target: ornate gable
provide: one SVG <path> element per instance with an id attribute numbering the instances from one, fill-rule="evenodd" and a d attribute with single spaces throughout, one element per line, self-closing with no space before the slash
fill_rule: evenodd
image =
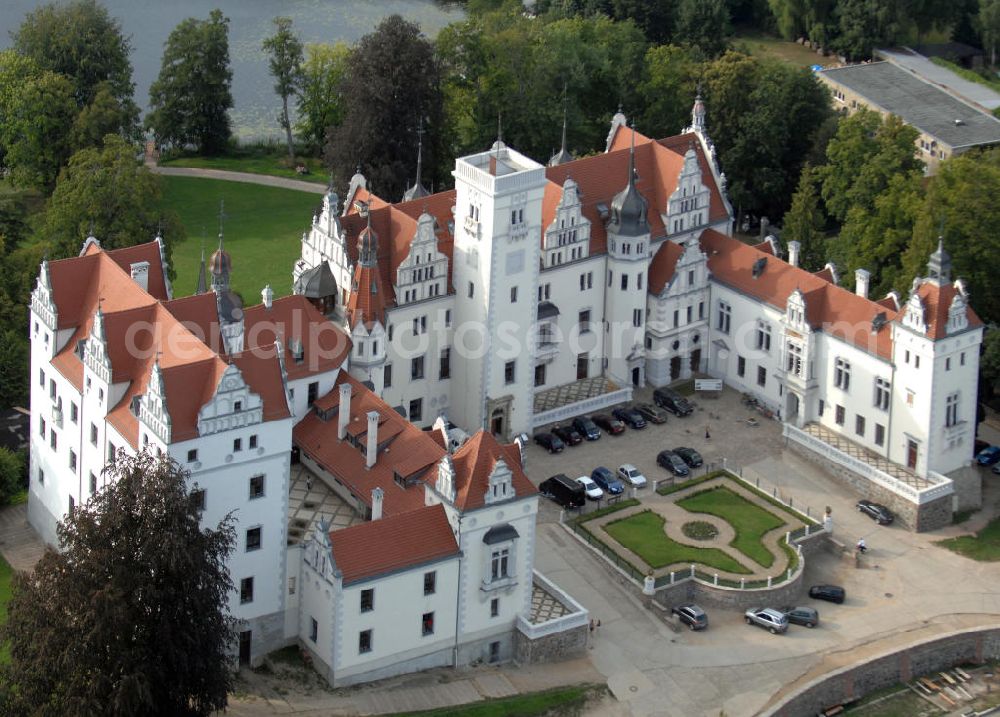
<path id="1" fill-rule="evenodd" d="M 807 320 L 807 308 L 804 296 L 799 289 L 795 289 L 789 296 L 786 303 L 786 307 L 785 322 L 789 327 L 803 332 L 809 330 L 809 326 Z"/>
<path id="2" fill-rule="evenodd" d="M 203 436 L 236 428 L 262 423 L 263 403 L 259 395 L 250 391 L 239 369 L 233 364 L 229 364 L 220 379 L 214 395 L 199 411 L 198 424 L 199 435 Z"/>
<path id="3" fill-rule="evenodd" d="M 50 331 L 55 331 L 57 326 L 58 311 L 52 295 L 51 275 L 48 260 L 42 260 L 40 270 L 35 289 L 32 293 L 32 309 L 39 317 Z"/>
<path id="4" fill-rule="evenodd" d="M 147 390 L 140 400 L 139 411 L 139 420 L 165 444 L 170 444 L 172 422 L 167 407 L 166 394 L 162 371 L 157 360 L 153 365 Z"/>
<path id="5" fill-rule="evenodd" d="M 493 503 L 508 500 L 515 496 L 512 480 L 512 473 L 503 458 L 498 458 L 489 476 L 488 487 L 485 497 L 485 502 L 488 506 Z"/>
<path id="6" fill-rule="evenodd" d="M 915 286 L 905 307 L 901 321 L 904 326 L 922 335 L 926 335 L 928 330 L 926 319 L 926 308 L 921 298 L 916 291 L 916 286 L 917 282 L 915 282 Z"/>
<path id="7" fill-rule="evenodd" d="M 447 294 L 448 257 L 439 251 L 434 217 L 427 212 L 423 212 L 418 219 L 416 232 L 410 244 L 409 253 L 399 266 L 396 273 L 395 295 L 398 305 Z"/>

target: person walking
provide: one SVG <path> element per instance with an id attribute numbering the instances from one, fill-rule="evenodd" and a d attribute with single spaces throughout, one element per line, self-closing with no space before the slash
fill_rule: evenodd
<path id="1" fill-rule="evenodd" d="M 705 430 L 705 440 L 710 440 L 711 436 L 710 435 L 709 427 L 710 426 L 706 425 Z"/>
<path id="2" fill-rule="evenodd" d="M 865 539 L 862 536 L 858 541 L 856 546 L 859 553 L 864 554 L 867 552 L 867 547 Z"/>

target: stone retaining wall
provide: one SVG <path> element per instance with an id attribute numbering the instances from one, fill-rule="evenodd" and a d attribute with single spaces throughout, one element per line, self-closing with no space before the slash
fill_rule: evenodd
<path id="1" fill-rule="evenodd" d="M 979 664 L 1000 658 L 1000 628 L 975 628 L 943 637 L 925 641 L 863 663 L 840 669 L 822 677 L 795 694 L 785 698 L 779 705 L 759 713 L 765 717 L 810 717 L 827 708 L 857 700 L 871 692 L 914 679 L 919 676 L 944 670 L 960 664 L 974 663 Z"/>
<path id="2" fill-rule="evenodd" d="M 821 467 L 830 475 L 839 481 L 847 484 L 862 497 L 885 505 L 895 514 L 897 522 L 912 530 L 919 532 L 931 531 L 951 524 L 953 501 L 952 495 L 947 495 L 922 505 L 917 504 L 843 467 L 832 464 L 816 453 L 792 440 L 787 440 L 786 445 L 787 449 Z"/>
<path id="3" fill-rule="evenodd" d="M 523 634 L 520 630 L 514 630 L 513 658 L 519 664 L 533 664 L 566 659 L 577 656 L 586 650 L 589 629 L 589 625 L 585 624 L 575 628 L 532 639 Z"/>

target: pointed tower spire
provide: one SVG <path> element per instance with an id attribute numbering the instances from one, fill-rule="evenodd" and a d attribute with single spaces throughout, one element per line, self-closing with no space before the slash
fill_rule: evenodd
<path id="1" fill-rule="evenodd" d="M 650 230 L 647 216 L 648 206 L 647 202 L 636 187 L 635 156 L 635 131 L 633 126 L 629 154 L 627 186 L 612 199 L 611 216 L 608 229 L 619 235 L 628 236 L 637 236 L 648 234 Z"/>
<path id="2" fill-rule="evenodd" d="M 567 148 L 567 110 L 564 104 L 562 131 L 561 140 L 561 147 L 558 153 L 554 154 L 548 162 L 548 166 L 552 167 L 572 161 L 574 158 Z"/>
<path id="3" fill-rule="evenodd" d="M 410 187 L 404 192 L 403 198 L 403 202 L 428 196 L 430 194 L 423 185 L 421 180 L 422 174 L 422 138 L 424 133 L 422 116 L 417 130 L 418 140 L 418 149 L 416 179 L 415 184 Z"/>
<path id="4" fill-rule="evenodd" d="M 377 263 L 378 239 L 377 235 L 372 227 L 371 218 L 371 210 L 367 215 L 367 226 L 361 233 L 359 237 L 359 265 L 367 267 L 374 267 Z"/>
<path id="5" fill-rule="evenodd" d="M 944 285 L 950 283 L 951 279 L 951 259 L 950 255 L 943 247 L 943 237 L 939 236 L 938 246 L 935 252 L 931 254 L 928 263 L 928 278 L 939 285 Z"/>
<path id="6" fill-rule="evenodd" d="M 199 272 L 196 290 L 196 294 L 200 295 L 206 293 L 208 289 L 207 285 L 205 252 L 204 239 L 202 241 Z"/>

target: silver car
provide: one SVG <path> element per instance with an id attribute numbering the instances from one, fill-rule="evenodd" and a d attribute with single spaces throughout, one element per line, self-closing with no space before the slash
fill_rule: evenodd
<path id="1" fill-rule="evenodd" d="M 766 629 L 773 634 L 784 633 L 787 631 L 789 623 L 785 614 L 777 610 L 770 608 L 751 608 L 745 612 L 745 619 L 748 625 L 755 625 Z"/>
<path id="2" fill-rule="evenodd" d="M 647 483 L 646 477 L 633 465 L 626 463 L 620 466 L 618 470 L 618 477 L 623 483 L 638 488 L 645 487 Z"/>

